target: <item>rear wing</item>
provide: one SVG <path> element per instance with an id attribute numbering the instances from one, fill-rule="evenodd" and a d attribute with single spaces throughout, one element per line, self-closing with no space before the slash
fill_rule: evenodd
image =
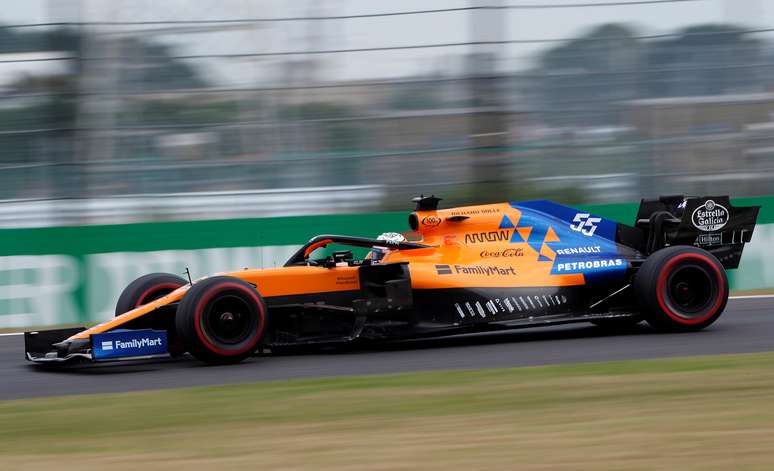
<path id="1" fill-rule="evenodd" d="M 726 269 L 738 268 L 744 245 L 751 240 L 760 206 L 737 207 L 732 205 L 728 196 L 692 197 L 678 196 L 663 196 L 655 200 L 642 200 L 638 212 L 635 226 L 645 231 L 646 237 L 641 248 L 647 255 L 665 246 L 680 245 L 693 245 L 704 249 L 714 254 Z"/>

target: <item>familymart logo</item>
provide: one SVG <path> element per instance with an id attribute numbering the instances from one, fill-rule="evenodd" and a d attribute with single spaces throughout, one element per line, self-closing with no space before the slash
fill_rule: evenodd
<path id="1" fill-rule="evenodd" d="M 465 266 L 461 265 L 435 265 L 437 274 L 442 275 L 449 275 L 453 273 L 457 274 L 470 275 L 495 276 L 518 275 L 513 267 L 485 266 L 475 265 L 469 265 Z"/>
<path id="2" fill-rule="evenodd" d="M 162 346 L 162 340 L 160 337 L 154 338 L 146 338 L 139 339 L 133 339 L 126 341 L 119 340 L 111 341 L 101 341 L 101 347 L 103 351 L 129 349 L 136 349 L 148 347 L 155 347 Z"/>

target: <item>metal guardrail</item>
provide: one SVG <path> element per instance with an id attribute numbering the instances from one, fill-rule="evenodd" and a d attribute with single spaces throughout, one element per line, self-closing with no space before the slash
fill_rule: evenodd
<path id="1" fill-rule="evenodd" d="M 172 221 L 206 219 L 227 219 L 357 212 L 378 206 L 386 194 L 384 188 L 378 185 L 299 188 L 229 192 L 202 192 L 117 196 L 81 199 L 0 200 L 0 228 L 39 227 L 125 223 L 160 220 Z"/>

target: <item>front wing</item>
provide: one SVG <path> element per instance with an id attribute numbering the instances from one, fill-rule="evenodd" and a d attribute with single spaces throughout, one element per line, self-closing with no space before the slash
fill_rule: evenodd
<path id="1" fill-rule="evenodd" d="M 72 336 L 86 329 L 82 327 L 74 328 L 25 332 L 25 355 L 26 359 L 35 363 L 52 365 L 91 362 L 100 362 L 124 360 L 137 360 L 168 357 L 168 343 L 166 331 L 149 329 L 131 330 L 123 329 L 92 335 L 87 339 L 65 342 Z"/>

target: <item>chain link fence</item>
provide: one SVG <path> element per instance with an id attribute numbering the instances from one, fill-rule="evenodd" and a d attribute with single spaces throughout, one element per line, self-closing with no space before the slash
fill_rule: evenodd
<path id="1" fill-rule="evenodd" d="M 687 11 L 684 6 L 722 0 L 557 3 L 427 2 L 422 11 L 410 2 L 285 2 L 260 1 L 182 2 L 68 0 L 64 2 L 39 2 L 43 13 L 35 22 L 0 20 L 0 195 L 4 225 L 11 226 L 37 206 L 47 208 L 31 225 L 116 222 L 104 214 L 127 198 L 150 202 L 118 220 L 173 219 L 178 200 L 195 201 L 216 194 L 283 194 L 299 213 L 402 209 L 412 194 L 436 192 L 457 203 L 545 197 L 571 203 L 604 203 L 672 193 L 728 193 L 738 196 L 769 194 L 774 186 L 774 33 L 755 22 L 692 22 L 667 30 L 632 25 L 644 8 L 668 15 Z M 592 11 L 619 11 L 616 21 L 569 29 L 575 37 L 524 37 L 520 28 L 538 12 L 547 29 L 559 13 Z M 210 218 L 233 216 L 213 203 L 191 217 Z M 78 211 L 51 211 L 45 200 L 73 200 Z M 329 207 L 331 191 L 349 193 L 352 204 Z M 155 195 L 171 195 L 174 205 L 154 213 Z M 244 217 L 268 214 L 265 205 L 242 205 Z"/>

